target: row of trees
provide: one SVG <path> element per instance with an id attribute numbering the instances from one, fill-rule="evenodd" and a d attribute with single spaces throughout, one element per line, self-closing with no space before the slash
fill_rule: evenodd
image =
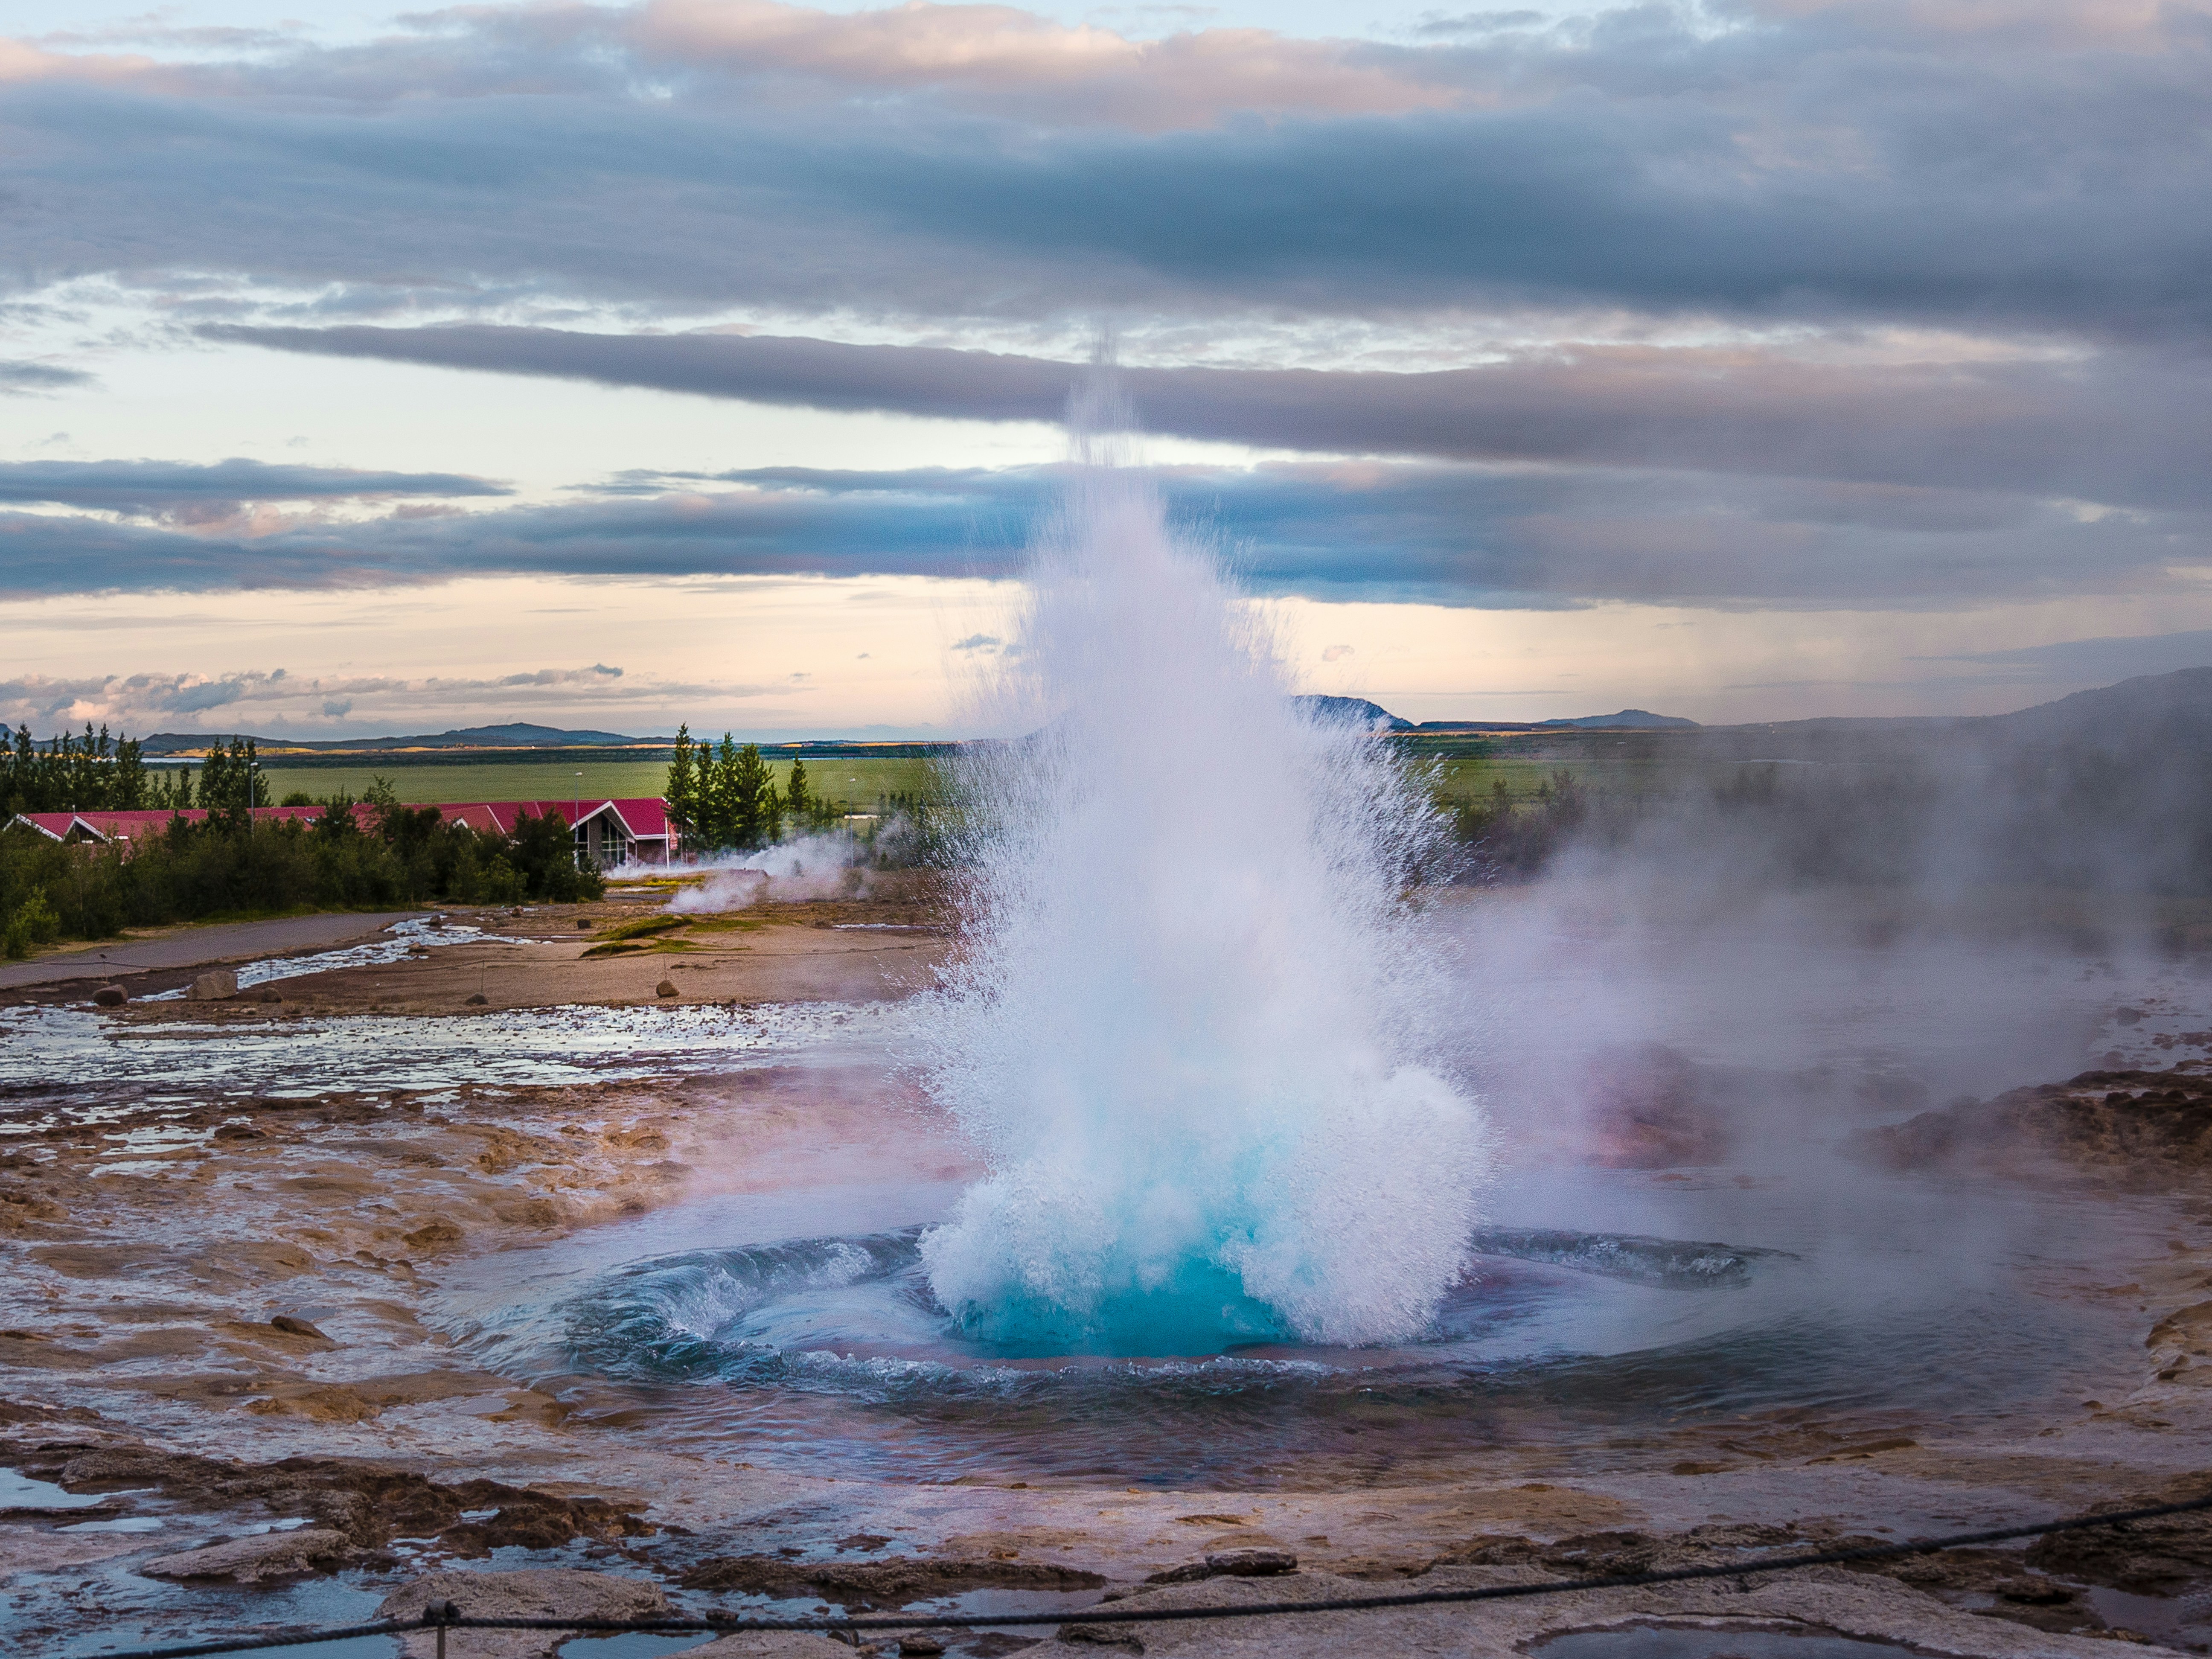
<path id="1" fill-rule="evenodd" d="M 88 723 L 81 737 L 63 732 L 40 746 L 24 725 L 0 750 L 0 824 L 19 813 L 205 809 L 227 812 L 270 804 L 269 784 L 259 773 L 253 742 L 238 738 L 210 751 L 196 792 L 191 767 L 149 766 L 137 740 L 114 737 L 105 725 L 95 730 Z"/>
<path id="2" fill-rule="evenodd" d="M 738 745 L 727 732 L 718 744 L 691 740 L 687 723 L 678 728 L 665 791 L 665 805 L 689 843 L 712 850 L 753 850 L 776 844 L 787 832 L 824 828 L 842 817 L 842 808 L 813 792 L 802 760 L 795 758 L 782 788 L 757 744 Z"/>
<path id="3" fill-rule="evenodd" d="M 34 744 L 27 726 L 20 726 L 5 750 L 4 765 L 0 767 L 0 822 L 22 812 L 135 809 L 148 805 L 149 779 L 137 740 L 114 740 L 105 725 L 95 733 L 88 723 L 81 738 L 64 733 L 52 738 L 42 747 Z"/>
<path id="4" fill-rule="evenodd" d="M 1493 780 L 1489 796 L 1458 799 L 1449 808 L 1453 836 L 1467 854 L 1462 875 L 1479 880 L 1524 879 L 1537 875 L 1592 820 L 1592 803 L 1570 770 L 1558 769 L 1541 781 L 1526 805 L 1516 803 L 1504 778 Z"/>

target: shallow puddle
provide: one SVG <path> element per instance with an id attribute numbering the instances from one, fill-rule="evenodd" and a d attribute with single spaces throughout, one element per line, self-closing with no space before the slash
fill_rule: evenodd
<path id="1" fill-rule="evenodd" d="M 472 943 L 514 944 L 471 925 L 447 922 L 442 916 L 406 918 L 383 929 L 386 937 L 349 947 L 289 957 L 273 957 L 245 963 L 235 969 L 240 991 L 269 983 L 334 970 L 394 963 L 436 948 Z M 181 987 L 137 999 L 147 1003 L 185 1000 L 187 990 Z"/>

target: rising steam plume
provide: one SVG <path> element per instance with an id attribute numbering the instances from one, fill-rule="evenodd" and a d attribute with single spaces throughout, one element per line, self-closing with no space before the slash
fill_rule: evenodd
<path id="1" fill-rule="evenodd" d="M 1092 393 L 1061 508 L 1036 539 L 1018 646 L 988 695 L 1005 728 L 1034 734 L 969 763 L 961 779 L 971 871 L 963 949 L 927 1014 L 928 1085 L 988 1155 L 990 1170 L 922 1247 L 935 1294 L 976 1337 L 1023 1352 L 1183 1354 L 1259 1339 L 1355 1343 L 1403 1340 L 1422 1330 L 1461 1266 L 1487 1158 L 1481 1109 L 1441 1075 L 1431 1048 L 1443 974 L 1401 901 L 1406 875 L 1435 830 L 1426 801 L 1365 732 L 1301 714 L 1271 635 L 1207 547 L 1173 532 L 1141 471 L 1124 464 L 1110 398 Z"/>

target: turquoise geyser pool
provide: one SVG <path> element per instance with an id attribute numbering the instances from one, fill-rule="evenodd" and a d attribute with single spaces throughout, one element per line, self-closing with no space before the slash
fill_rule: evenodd
<path id="1" fill-rule="evenodd" d="M 1863 1229 L 1848 1249 L 1826 1237 L 1818 1206 L 1782 1188 L 1715 1190 L 1703 1212 L 1730 1243 L 1514 1220 L 1479 1230 L 1468 1265 L 1416 1339 L 1357 1347 L 1300 1343 L 1279 1330 L 1142 1352 L 1113 1343 L 1066 1352 L 976 1331 L 941 1304 L 927 1274 L 923 1243 L 957 1196 L 951 1186 L 871 1186 L 747 1195 L 662 1213 L 607 1234 L 477 1263 L 477 1280 L 444 1291 L 434 1316 L 465 1355 L 568 1401 L 579 1416 L 679 1444 L 743 1446 L 744 1458 L 810 1469 L 931 1478 L 1101 1476 L 1167 1485 L 1288 1481 L 1322 1464 L 1401 1468 L 1493 1445 L 1600 1438 L 1626 1428 L 1787 1407 L 1973 1411 L 2064 1388 L 2069 1358 L 2112 1339 L 2115 1316 L 2038 1297 L 2039 1237 L 2065 1237 L 2064 1200 L 2021 1200 L 2005 1223 L 2006 1261 L 1947 1279 L 1928 1270 L 1942 1241 L 1916 1235 L 1905 1194 L 1891 1218 L 1860 1217 L 1894 1243 L 1869 1257 Z M 1680 1201 L 1629 1175 L 1595 1175 L 1555 1182 L 1535 1197 L 1565 1223 L 1607 1212 L 1638 1221 Z"/>

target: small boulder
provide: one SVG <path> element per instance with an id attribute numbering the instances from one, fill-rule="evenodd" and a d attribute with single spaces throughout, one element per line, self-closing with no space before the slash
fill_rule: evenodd
<path id="1" fill-rule="evenodd" d="M 655 994 L 658 998 L 672 998 L 678 994 L 678 988 L 671 978 L 662 978 L 656 986 Z"/>
<path id="2" fill-rule="evenodd" d="M 95 1006 L 105 1007 L 122 1006 L 128 1000 L 127 993 L 118 985 L 111 984 L 98 988 L 93 994 L 92 1000 Z"/>
<path id="3" fill-rule="evenodd" d="M 452 1222 L 441 1219 L 432 1219 L 418 1228 L 402 1235 L 403 1242 L 411 1249 L 420 1251 L 430 1251 L 449 1248 L 460 1243 L 465 1236 L 462 1229 Z"/>
<path id="4" fill-rule="evenodd" d="M 303 1575 L 343 1565 L 357 1553 L 344 1534 L 328 1528 L 305 1528 L 255 1535 L 157 1558 L 137 1570 L 145 1576 L 173 1579 L 226 1579 L 242 1583 Z"/>
<path id="5" fill-rule="evenodd" d="M 1200 1582 L 1217 1577 L 1261 1577 L 1292 1573 L 1297 1570 L 1297 1558 L 1289 1551 L 1271 1547 L 1245 1547 L 1210 1553 L 1201 1560 L 1193 1561 L 1148 1575 L 1144 1583 L 1155 1586 Z"/>
<path id="6" fill-rule="evenodd" d="M 580 931 L 588 930 L 592 925 L 588 919 L 578 918 L 575 922 L 575 927 Z"/>
<path id="7" fill-rule="evenodd" d="M 239 994 L 238 977 L 234 969 L 219 969 L 203 972 L 192 981 L 187 991 L 187 999 L 193 1001 L 232 1000 Z"/>
<path id="8" fill-rule="evenodd" d="M 268 985 L 261 988 L 256 994 L 255 1000 L 264 1004 L 281 1004 L 284 1000 L 283 993 L 273 985 Z"/>
<path id="9" fill-rule="evenodd" d="M 471 994 L 465 1000 L 465 1006 L 488 1006 L 488 997 L 481 993 Z"/>
<path id="10" fill-rule="evenodd" d="M 294 1316 L 279 1314 L 268 1322 L 277 1331 L 295 1335 L 327 1341 L 331 1340 L 311 1322 Z"/>
<path id="11" fill-rule="evenodd" d="M 1144 1581 L 1146 1585 L 1170 1585 L 1200 1582 L 1215 1576 L 1212 1571 L 1203 1560 L 1185 1563 L 1147 1575 Z"/>

